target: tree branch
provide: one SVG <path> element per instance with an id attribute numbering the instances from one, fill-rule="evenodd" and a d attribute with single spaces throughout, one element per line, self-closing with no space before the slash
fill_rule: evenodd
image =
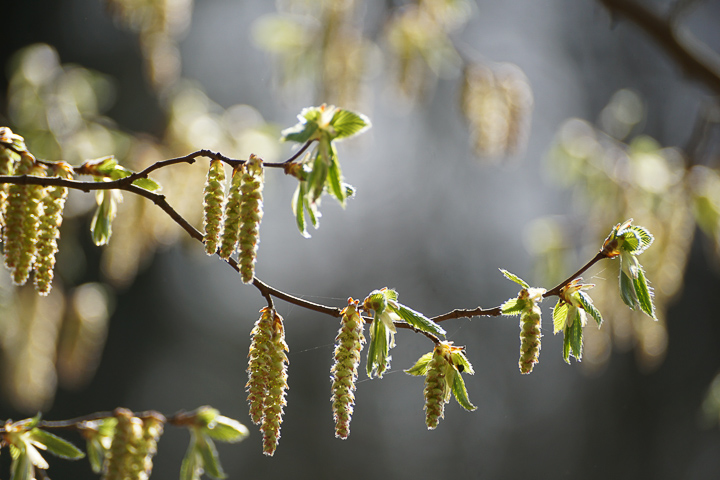
<path id="1" fill-rule="evenodd" d="M 625 18 L 633 23 L 654 40 L 684 72 L 688 76 L 694 78 L 703 83 L 716 95 L 720 95 L 720 57 L 694 37 L 685 31 L 680 29 L 671 18 L 664 18 L 641 4 L 635 0 L 597 0 L 603 5 L 614 15 Z"/>

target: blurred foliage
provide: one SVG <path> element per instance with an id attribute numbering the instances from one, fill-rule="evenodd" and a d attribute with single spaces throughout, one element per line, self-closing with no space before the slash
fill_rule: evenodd
<path id="1" fill-rule="evenodd" d="M 604 310 L 613 313 L 605 315 L 607 327 L 601 330 L 589 329 L 587 334 L 584 366 L 592 371 L 601 368 L 608 360 L 613 343 L 622 350 L 635 348 L 639 367 L 645 371 L 653 370 L 663 361 L 667 346 L 666 313 L 669 303 L 681 288 L 685 267 L 693 238 L 696 222 L 700 225 L 713 223 L 695 205 L 707 198 L 709 191 L 698 188 L 698 169 L 710 170 L 706 167 L 689 167 L 678 148 L 662 148 L 655 140 L 645 135 L 632 135 L 646 115 L 639 94 L 629 90 L 619 90 L 600 114 L 598 126 L 579 119 L 570 119 L 561 126 L 548 156 L 553 179 L 573 190 L 578 213 L 582 217 L 589 239 L 603 235 L 601 225 L 617 222 L 625 218 L 641 218 L 643 223 L 655 236 L 654 246 L 645 254 L 643 263 L 654 282 L 657 322 L 639 312 L 622 308 L 622 301 L 616 294 L 614 282 L 600 281 L 593 295 Z M 543 265 L 551 265 L 558 260 L 568 234 L 548 222 L 540 226 L 544 238 L 539 240 Z M 618 274 L 616 264 L 596 274 L 605 280 Z M 548 272 L 559 272 L 560 268 L 550 267 Z"/>

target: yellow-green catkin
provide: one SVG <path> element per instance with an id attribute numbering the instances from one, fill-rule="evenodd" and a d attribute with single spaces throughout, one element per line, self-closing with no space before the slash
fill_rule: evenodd
<path id="1" fill-rule="evenodd" d="M 50 292 L 54 273 L 55 257 L 58 250 L 57 241 L 60 236 L 59 230 L 62 223 L 62 216 L 68 189 L 60 186 L 47 187 L 42 200 L 42 215 L 39 222 L 36 249 L 34 284 L 36 289 L 40 295 L 46 295 Z M 67 179 L 72 177 L 72 168 L 67 163 L 59 163 L 51 166 L 50 175 Z"/>
<path id="2" fill-rule="evenodd" d="M 428 429 L 436 429 L 440 419 L 444 417 L 444 409 L 445 405 L 449 400 L 450 386 L 447 378 L 447 374 L 452 365 L 447 359 L 445 354 L 449 355 L 449 351 L 442 343 L 435 347 L 432 358 L 428 365 L 428 369 L 425 379 L 424 395 L 425 399 L 426 423 Z"/>
<path id="3" fill-rule="evenodd" d="M 349 298 L 347 307 L 342 311 L 341 326 L 337 336 L 334 357 L 335 362 L 331 369 L 332 391 L 331 401 L 335 424 L 335 436 L 344 440 L 350 435 L 350 423 L 355 401 L 354 392 L 356 388 L 357 373 L 360 360 L 360 355 L 365 339 L 363 334 L 364 322 L 358 313 L 357 308 L 359 302 Z"/>
<path id="4" fill-rule="evenodd" d="M 0 127 L 0 175 L 9 175 L 13 173 L 15 160 L 18 158 L 18 154 L 9 148 L 8 148 L 12 141 L 13 133 L 6 127 Z M 0 184 L 0 226 L 4 226 L 5 224 L 4 220 L 7 203 L 7 198 L 10 185 L 8 184 Z"/>
<path id="5" fill-rule="evenodd" d="M 218 246 L 221 225 L 223 213 L 225 172 L 223 162 L 219 160 L 212 160 L 210 164 L 204 189 L 204 238 L 205 250 L 208 255 L 212 255 L 216 253 Z"/>
<path id="6" fill-rule="evenodd" d="M 150 416 L 143 419 L 143 430 L 142 443 L 137 453 L 139 457 L 142 457 L 142 467 L 145 478 L 149 478 L 152 472 L 153 466 L 153 458 L 157 452 L 157 443 L 164 430 L 164 425 L 165 419 L 160 415 L 155 416 Z"/>
<path id="7" fill-rule="evenodd" d="M 228 194 L 227 202 L 225 206 L 224 223 L 219 254 L 225 260 L 229 259 L 235 251 L 238 241 L 241 218 L 241 213 L 242 195 L 241 186 L 244 170 L 244 166 L 240 165 L 234 168 Z"/>
<path id="8" fill-rule="evenodd" d="M 239 235 L 239 263 L 241 276 L 243 283 L 251 283 L 254 277 L 255 265 L 259 240 L 259 227 L 263 214 L 263 204 L 262 193 L 264 182 L 263 162 L 261 158 L 251 154 L 246 166 L 246 170 L 243 176 L 241 188 L 242 192 L 241 225 Z"/>
<path id="9" fill-rule="evenodd" d="M 12 184 L 9 188 L 5 218 L 5 225 L 3 230 L 4 258 L 6 267 L 12 271 L 15 269 L 22 247 L 22 239 L 25 210 L 25 205 L 29 192 L 26 185 L 18 185 Z M 22 155 L 15 169 L 14 175 L 27 175 L 31 170 L 35 161 L 34 157 L 27 153 Z"/>
<path id="10" fill-rule="evenodd" d="M 539 305 L 533 297 L 532 299 L 527 289 L 523 289 L 520 294 L 520 300 L 526 300 L 527 307 L 522 311 L 520 318 L 520 345 L 519 368 L 522 374 L 527 374 L 531 373 L 535 365 L 539 360 L 539 354 L 541 346 L 541 310 Z"/>
<path id="11" fill-rule="evenodd" d="M 288 359 L 286 353 L 288 349 L 284 336 L 283 318 L 274 312 L 269 364 L 267 394 L 265 398 L 262 421 L 260 429 L 263 434 L 263 454 L 270 456 L 274 455 L 280 436 L 280 429 L 282 421 L 283 408 L 287 403 L 285 397 L 288 386 L 287 381 L 287 371 Z"/>
<path id="12" fill-rule="evenodd" d="M 143 439 L 143 422 L 140 418 L 136 417 L 127 409 L 119 408 L 115 410 L 114 416 L 118 419 L 110 448 L 105 458 L 102 480 L 144 480 L 148 478 L 144 469 L 144 457 L 139 456 L 138 452 L 142 449 Z"/>
<path id="13" fill-rule="evenodd" d="M 250 407 L 250 413 L 253 423 L 260 424 L 262 420 L 269 379 L 270 363 L 270 353 L 272 349 L 272 343 L 274 312 L 273 308 L 268 307 L 261 309 L 261 316 L 256 323 L 251 333 L 252 338 L 248 356 L 249 358 L 247 371 L 248 377 L 246 388 L 248 395 L 247 399 Z"/>
<path id="14" fill-rule="evenodd" d="M 42 199 L 45 192 L 45 187 L 38 185 L 27 185 L 25 201 L 23 205 L 23 209 L 21 243 L 13 272 L 13 282 L 17 285 L 21 285 L 25 284 L 33 268 L 36 256 L 36 245 L 38 237 L 38 230 L 41 214 L 42 216 Z M 34 176 L 45 176 L 46 172 L 46 166 L 39 164 L 35 164 L 27 174 Z"/>

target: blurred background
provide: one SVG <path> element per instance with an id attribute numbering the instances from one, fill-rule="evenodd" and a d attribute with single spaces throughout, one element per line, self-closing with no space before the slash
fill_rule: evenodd
<path id="1" fill-rule="evenodd" d="M 307 240 L 298 233 L 290 206 L 296 179 L 268 170 L 256 276 L 280 290 L 333 307 L 385 286 L 397 289 L 401 302 L 432 317 L 456 308 L 494 307 L 518 292 L 496 269 L 505 268 L 536 285 L 551 288 L 593 257 L 614 224 L 631 217 L 655 234 L 655 243 L 640 259 L 655 290 L 658 322 L 626 309 L 618 296 L 617 263 L 603 261 L 583 276 L 597 287 L 589 292 L 605 319 L 602 329 L 587 325 L 583 362 L 562 362 L 562 336 L 552 336 L 551 299 L 544 304 L 541 362 L 528 377 L 518 373 L 518 317 L 459 319 L 443 323 L 451 341 L 464 346 L 477 374 L 465 381 L 476 412 L 466 412 L 452 400 L 435 432 L 424 427 L 422 380 L 402 373 L 433 346 L 425 337 L 400 330 L 389 374 L 372 382 L 361 372 L 349 440 L 334 439 L 329 374 L 338 321 L 277 300 L 289 344 L 289 389 L 279 448 L 272 459 L 262 455 L 261 434 L 250 424 L 244 390 L 250 331 L 266 301 L 217 258 L 211 258 L 152 203 L 124 195 L 108 246 L 94 247 L 88 231 L 95 195 L 71 192 L 65 214 L 53 294 L 42 298 L 1 276 L 2 418 L 25 418 L 41 410 L 46 420 L 65 419 L 118 407 L 171 413 L 208 404 L 248 425 L 252 435 L 240 445 L 218 445 L 228 478 L 521 478 L 718 478 L 720 467 L 719 403 L 720 323 L 712 299 L 717 292 L 720 209 L 717 91 L 684 72 L 637 26 L 592 0 L 489 1 L 435 0 L 384 1 L 77 0 L 27 1 L 4 6 L 1 123 L 24 137 L 37 157 L 73 163 L 112 154 L 132 170 L 206 147 L 238 159 L 254 153 L 269 161 L 281 161 L 294 151 L 278 137 L 304 107 L 326 103 L 366 113 L 374 125 L 367 133 L 337 145 L 344 176 L 358 191 L 344 210 L 328 197 L 322 207 L 321 225 Z M 712 1 L 647 1 L 641 5 L 664 15 L 670 11 L 685 39 L 712 64 L 720 48 L 720 3 Z M 206 160 L 163 170 L 155 174 L 171 204 L 199 229 Z M 160 443 L 152 478 L 177 478 L 188 432 L 168 427 Z M 94 478 L 86 461 L 71 463 L 50 458 L 52 478 Z"/>

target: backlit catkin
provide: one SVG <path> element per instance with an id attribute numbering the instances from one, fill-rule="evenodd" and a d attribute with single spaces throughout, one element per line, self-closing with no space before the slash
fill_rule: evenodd
<path id="1" fill-rule="evenodd" d="M 350 431 L 350 423 L 355 401 L 354 392 L 356 388 L 357 373 L 360 360 L 360 355 L 365 339 L 363 334 L 364 322 L 357 312 L 358 302 L 350 298 L 347 307 L 342 311 L 341 326 L 337 336 L 334 357 L 335 362 L 331 369 L 332 391 L 331 401 L 335 424 L 335 434 L 337 438 L 346 439 Z"/>
<path id="2" fill-rule="evenodd" d="M 253 279 L 259 239 L 259 227 L 263 214 L 262 190 L 264 181 L 263 160 L 254 155 L 250 155 L 242 180 L 241 222 L 239 234 L 239 264 L 242 281 L 246 283 L 251 283 Z"/>
<path id="3" fill-rule="evenodd" d="M 22 247 L 22 238 L 25 210 L 25 204 L 29 193 L 28 186 L 12 184 L 9 188 L 5 218 L 5 227 L 3 231 L 4 259 L 6 267 L 12 271 L 15 269 Z M 14 175 L 25 175 L 30 172 L 34 164 L 35 158 L 31 155 L 26 153 L 22 155 L 15 169 Z"/>
<path id="4" fill-rule="evenodd" d="M 15 267 L 13 271 L 13 282 L 17 285 L 21 285 L 25 284 L 33 267 L 36 256 L 36 251 L 40 218 L 42 215 L 42 198 L 45 192 L 45 187 L 38 185 L 25 185 L 26 193 L 25 200 L 23 204 L 22 230 L 20 242 L 20 249 L 16 258 Z M 45 176 L 46 170 L 46 166 L 39 164 L 35 164 L 27 174 L 34 176 Z"/>
<path id="5" fill-rule="evenodd" d="M 274 313 L 271 343 L 267 390 L 264 404 L 263 417 L 260 429 L 263 434 L 263 453 L 269 456 L 273 455 L 280 437 L 280 429 L 282 421 L 283 408 L 287 403 L 285 397 L 288 386 L 287 381 L 287 367 L 288 361 L 286 353 L 288 349 L 284 336 L 283 318 Z"/>
<path id="6" fill-rule="evenodd" d="M 42 215 L 39 222 L 36 250 L 34 285 L 40 295 L 47 295 L 51 289 L 56 254 L 58 250 L 57 241 L 60 235 L 59 230 L 62 223 L 62 215 L 68 192 L 67 187 L 52 186 L 46 188 L 46 192 L 42 200 Z M 69 164 L 59 162 L 51 167 L 50 175 L 67 179 L 72 178 L 72 170 Z"/>
<path id="7" fill-rule="evenodd" d="M 447 374 L 452 365 L 446 357 L 449 356 L 449 349 L 443 344 L 438 344 L 434 349 L 432 358 L 429 363 L 425 380 L 424 395 L 425 399 L 426 423 L 428 429 L 436 429 L 440 419 L 444 417 L 444 409 L 445 405 L 449 400 L 451 389 L 448 381 Z"/>
<path id="8" fill-rule="evenodd" d="M 227 202 L 225 208 L 224 223 L 219 254 L 225 260 L 229 259 L 235 251 L 237 245 L 241 220 L 241 211 L 242 197 L 241 186 L 244 170 L 243 164 L 234 168 L 228 194 Z"/>
<path id="9" fill-rule="evenodd" d="M 268 376 L 270 368 L 270 352 L 272 348 L 272 341 L 274 310 L 268 307 L 261 310 L 261 315 L 250 334 L 252 338 L 248 356 L 249 358 L 247 371 L 248 377 L 246 388 L 248 395 L 247 399 L 250 406 L 250 413 L 253 423 L 258 424 L 262 422 L 265 398 L 267 394 Z"/>
<path id="10" fill-rule="evenodd" d="M 115 410 L 114 416 L 118 419 L 110 448 L 105 459 L 102 480 L 146 480 L 149 476 L 145 473 L 144 462 L 144 455 L 140 454 L 143 443 L 143 422 L 140 418 L 136 417 L 127 409 L 119 408 Z"/>
<path id="11" fill-rule="evenodd" d="M 217 250 L 223 213 L 225 172 L 222 161 L 218 160 L 212 160 L 207 174 L 207 178 L 204 189 L 204 219 L 203 223 L 204 229 L 204 238 L 205 250 L 208 255 L 214 255 Z"/>
<path id="12" fill-rule="evenodd" d="M 541 346 L 541 310 L 539 304 L 542 298 L 543 289 L 531 288 L 529 289 L 523 289 L 518 297 L 520 301 L 524 301 L 525 306 L 521 312 L 520 321 L 520 345 L 519 368 L 522 374 L 528 374 L 532 372 L 534 366 L 539 360 L 539 354 Z"/>

